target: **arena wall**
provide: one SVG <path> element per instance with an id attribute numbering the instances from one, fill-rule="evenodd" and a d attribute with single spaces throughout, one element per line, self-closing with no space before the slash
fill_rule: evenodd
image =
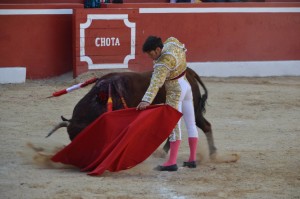
<path id="1" fill-rule="evenodd" d="M 239 3 L 233 4 L 218 3 L 218 7 L 214 4 L 183 4 L 179 5 L 173 4 L 123 4 L 119 10 L 120 5 L 108 4 L 109 9 L 95 10 L 77 9 L 75 13 L 75 37 L 76 49 L 74 57 L 75 69 L 75 76 L 90 69 L 100 69 L 116 67 L 127 68 L 136 71 L 152 70 L 152 61 L 141 51 L 144 40 L 150 35 L 156 35 L 165 39 L 170 36 L 178 37 L 186 46 L 188 65 L 204 76 L 266 76 L 289 75 L 300 75 L 300 37 L 300 8 L 298 3 L 280 4 L 274 3 L 262 4 L 258 3 L 246 4 Z M 96 46 L 96 38 L 119 38 L 121 44 L 117 46 L 110 45 Z"/>
<path id="2" fill-rule="evenodd" d="M 157 35 L 165 39 L 170 36 L 178 37 L 186 46 L 188 50 L 187 55 L 188 65 L 197 71 L 203 76 L 257 76 L 300 75 L 300 3 L 222 3 L 180 4 L 152 3 L 142 4 L 136 3 L 114 4 L 108 4 L 99 9 L 84 9 L 83 4 L 75 0 L 61 4 L 55 2 L 47 4 L 36 3 L 32 4 L 0 4 L 0 22 L 2 26 L 0 41 L 1 43 L 0 52 L 2 59 L 0 59 L 0 68 L 25 68 L 26 79 L 38 79 L 56 76 L 72 70 L 75 77 L 88 70 L 107 68 L 128 68 L 135 71 L 144 71 L 152 69 L 151 60 L 141 52 L 142 44 L 148 35 Z M 87 15 L 102 15 L 97 19 L 93 19 L 88 28 L 79 28 L 83 24 L 87 24 Z M 110 46 L 100 46 L 96 42 L 97 37 L 99 42 L 103 38 L 110 38 Z M 87 33 L 88 37 L 82 36 L 81 32 Z M 87 61 L 87 56 L 92 60 L 92 64 Z M 111 38 L 116 38 L 113 42 Z"/>
<path id="3" fill-rule="evenodd" d="M 78 8 L 82 8 L 83 4 L 51 4 L 47 5 L 35 4 L 0 4 L 0 22 L 1 26 L 0 37 L 0 53 L 1 57 L 0 62 L 0 69 L 3 67 L 22 67 L 26 69 L 26 79 L 34 79 L 45 78 L 54 76 L 71 71 L 73 66 L 72 59 L 72 17 L 73 9 Z"/>

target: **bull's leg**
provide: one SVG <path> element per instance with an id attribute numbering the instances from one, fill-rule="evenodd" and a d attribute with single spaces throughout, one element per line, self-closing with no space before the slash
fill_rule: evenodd
<path id="1" fill-rule="evenodd" d="M 165 143 L 163 147 L 163 149 L 167 154 L 170 148 L 170 145 L 169 138 L 168 138 Z"/>
<path id="2" fill-rule="evenodd" d="M 217 149 L 214 144 L 213 134 L 212 131 L 207 131 L 209 132 L 204 132 L 206 136 L 209 148 L 209 153 L 211 157 L 216 153 Z"/>
<path id="3" fill-rule="evenodd" d="M 209 148 L 209 151 L 210 157 L 214 157 L 212 156 L 216 153 L 217 149 L 215 146 L 214 141 L 211 125 L 203 116 L 200 116 L 198 120 L 198 116 L 196 119 L 196 125 L 205 133 L 207 140 Z"/>
<path id="4" fill-rule="evenodd" d="M 217 149 L 216 147 L 215 147 L 213 135 L 211 125 L 203 116 L 200 116 L 199 119 L 196 119 L 196 124 L 204 133 L 206 137 L 208 144 L 209 150 L 209 154 L 212 159 L 215 153 L 216 155 Z M 167 139 L 163 147 L 163 149 L 167 154 L 170 148 L 170 144 L 169 139 Z"/>

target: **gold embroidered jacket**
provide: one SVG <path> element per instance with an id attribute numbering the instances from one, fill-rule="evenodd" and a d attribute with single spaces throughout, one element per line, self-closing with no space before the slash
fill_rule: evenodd
<path id="1" fill-rule="evenodd" d="M 185 46 L 174 37 L 170 37 L 164 42 L 164 46 L 162 50 L 161 55 L 158 59 L 154 61 L 154 70 L 152 75 L 150 84 L 142 100 L 146 102 L 152 103 L 160 87 L 162 87 L 165 81 L 167 81 L 177 77 L 183 73 L 186 69 L 186 56 L 185 52 L 186 52 Z"/>

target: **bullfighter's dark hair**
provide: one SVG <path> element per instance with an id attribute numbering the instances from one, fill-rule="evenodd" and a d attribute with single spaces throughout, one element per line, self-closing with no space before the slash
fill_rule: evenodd
<path id="1" fill-rule="evenodd" d="M 143 45 L 143 52 L 149 52 L 153 50 L 156 50 L 157 47 L 161 48 L 162 50 L 163 46 L 164 46 L 162 41 L 160 37 L 153 36 L 149 36 L 146 40 Z"/>

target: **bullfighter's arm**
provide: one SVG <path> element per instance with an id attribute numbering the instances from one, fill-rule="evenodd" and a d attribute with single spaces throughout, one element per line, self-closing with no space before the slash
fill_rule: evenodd
<path id="1" fill-rule="evenodd" d="M 159 88 L 163 86 L 164 83 L 169 72 L 167 68 L 162 66 L 157 66 L 159 67 L 155 67 L 155 68 L 152 75 L 151 79 L 150 84 L 143 98 L 142 97 L 142 101 L 147 102 L 150 104 L 152 103 L 154 99 L 158 92 Z"/>

